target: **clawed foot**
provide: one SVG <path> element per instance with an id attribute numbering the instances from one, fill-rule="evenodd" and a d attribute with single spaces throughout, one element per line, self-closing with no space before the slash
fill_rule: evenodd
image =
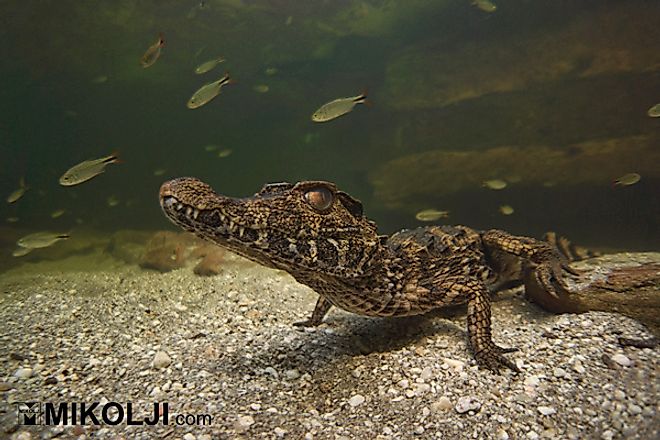
<path id="1" fill-rule="evenodd" d="M 505 367 L 517 373 L 520 372 L 519 368 L 502 354 L 517 351 L 517 348 L 506 348 L 500 347 L 491 342 L 479 350 L 475 352 L 475 357 L 479 365 L 488 369 L 495 373 L 499 373 L 501 368 Z"/>
<path id="2" fill-rule="evenodd" d="M 323 320 L 318 320 L 320 321 L 316 322 L 313 318 L 313 317 L 306 320 L 293 323 L 293 326 L 300 327 L 316 327 L 320 325 L 322 321 Z"/>
<path id="3" fill-rule="evenodd" d="M 523 277 L 527 296 L 547 310 L 560 313 L 568 310 L 568 304 L 571 300 L 571 293 L 564 280 L 565 272 L 576 276 L 581 274 L 569 266 L 554 252 L 549 252 L 538 256 L 531 261 L 524 270 Z"/>

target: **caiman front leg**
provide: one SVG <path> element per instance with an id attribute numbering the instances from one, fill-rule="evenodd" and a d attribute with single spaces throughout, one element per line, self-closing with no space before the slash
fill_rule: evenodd
<path id="1" fill-rule="evenodd" d="M 319 295 L 313 312 L 311 316 L 306 321 L 297 322 L 292 325 L 296 326 L 309 327 L 313 327 L 317 326 L 321 324 L 325 316 L 332 306 L 332 305 L 323 295 Z"/>
<path id="2" fill-rule="evenodd" d="M 453 287 L 463 291 L 462 293 L 467 295 L 468 301 L 467 322 L 468 332 L 470 343 L 476 359 L 479 364 L 494 372 L 498 372 L 501 367 L 506 367 L 516 372 L 520 371 L 514 363 L 502 355 L 506 353 L 518 350 L 514 348 L 503 348 L 496 345 L 492 340 L 491 327 L 491 317 L 490 294 L 486 286 L 477 281 L 471 281 L 464 285 L 458 286 L 454 285 Z"/>
<path id="3" fill-rule="evenodd" d="M 577 276 L 579 273 L 570 267 L 565 260 L 553 246 L 548 243 L 526 237 L 514 236 L 500 230 L 490 230 L 482 233 L 482 240 L 487 249 L 496 249 L 521 258 L 525 261 L 523 265 L 525 289 L 526 293 L 543 306 L 569 301 L 570 292 L 563 278 L 563 270 Z"/>

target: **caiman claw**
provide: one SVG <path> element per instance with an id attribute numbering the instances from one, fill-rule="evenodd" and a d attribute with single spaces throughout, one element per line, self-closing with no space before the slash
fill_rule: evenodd
<path id="1" fill-rule="evenodd" d="M 562 312 L 566 310 L 566 306 L 571 300 L 571 293 L 564 279 L 564 271 L 573 275 L 579 275 L 579 272 L 572 268 L 565 262 L 553 251 L 540 255 L 533 259 L 524 269 L 523 277 L 526 295 L 531 299 L 546 309 L 555 312 Z"/>

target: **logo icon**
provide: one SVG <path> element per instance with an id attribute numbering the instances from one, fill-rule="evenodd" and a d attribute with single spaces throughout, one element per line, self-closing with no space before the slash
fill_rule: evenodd
<path id="1" fill-rule="evenodd" d="M 18 402 L 16 403 L 18 419 L 18 424 L 23 425 L 41 425 L 42 409 L 42 405 L 38 402 Z"/>

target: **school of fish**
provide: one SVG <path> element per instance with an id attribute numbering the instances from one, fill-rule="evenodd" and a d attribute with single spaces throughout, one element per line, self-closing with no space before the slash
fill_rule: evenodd
<path id="1" fill-rule="evenodd" d="M 119 163 L 117 153 L 95 159 L 89 159 L 72 166 L 59 178 L 59 185 L 66 187 L 74 186 L 86 182 L 103 173 L 108 165 Z M 326 123 L 351 113 L 358 104 L 369 104 L 366 92 L 353 96 L 333 99 L 320 106 L 311 116 L 311 121 L 318 123 Z M 51 246 L 70 237 L 69 233 L 43 231 L 26 235 L 17 241 L 17 247 L 12 254 L 17 257 L 26 255 L 33 250 Z M 229 73 L 225 73 L 221 78 L 203 85 L 194 92 L 185 105 L 190 109 L 196 109 L 205 105 L 221 94 L 221 88 L 234 82 L 230 77 Z M 164 33 L 159 33 L 157 38 L 146 50 L 140 59 L 140 65 L 145 69 L 151 67 L 160 59 L 165 43 Z M 449 210 L 425 209 L 414 214 L 417 221 L 432 222 L 449 216 Z M 482 186 L 489 189 L 499 191 L 507 188 L 509 183 L 517 183 L 519 179 L 511 176 L 506 180 L 497 178 L 482 180 Z M 202 75 L 214 70 L 218 65 L 225 62 L 225 57 L 217 56 L 197 65 L 194 70 L 195 74 Z M 6 197 L 7 203 L 14 204 L 24 197 L 29 188 L 25 181 L 25 177 L 21 177 L 17 188 Z M 641 176 L 637 173 L 631 172 L 613 180 L 613 186 L 630 186 L 640 182 Z M 492 13 L 497 10 L 497 6 L 490 0 L 471 0 L 473 5 L 482 11 Z M 660 117 L 660 102 L 647 109 L 647 115 L 653 118 Z M 189 14 L 189 18 L 208 8 L 208 4 L 202 1 L 194 7 Z M 498 211 L 503 215 L 512 215 L 515 211 L 509 204 L 499 205 Z M 114 194 L 105 199 L 108 207 L 115 207 L 121 202 Z M 265 84 L 255 84 L 252 89 L 259 93 L 269 92 L 269 86 Z M 225 158 L 232 154 L 232 150 L 227 147 L 217 152 L 217 158 Z M 95 84 L 103 84 L 109 79 L 107 75 L 99 75 L 91 81 Z M 56 219 L 68 212 L 62 208 L 51 212 L 51 218 Z M 269 67 L 264 70 L 267 75 L 272 76 L 278 73 L 278 68 Z M 218 145 L 208 145 L 204 148 L 209 152 L 218 150 Z M 152 173 L 158 177 L 165 173 L 165 169 L 157 169 Z M 7 217 L 8 222 L 19 222 L 18 216 Z M 293 19 L 290 15 L 284 24 L 290 25 Z M 76 112 L 70 111 L 73 117 L 77 116 Z M 204 47 L 195 54 L 196 58 Z"/>

